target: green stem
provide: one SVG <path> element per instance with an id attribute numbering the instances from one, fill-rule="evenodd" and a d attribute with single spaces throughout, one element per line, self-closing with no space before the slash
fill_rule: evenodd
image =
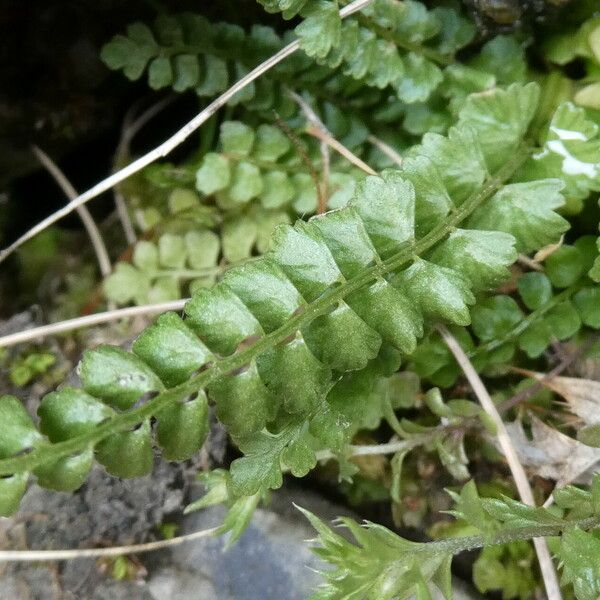
<path id="1" fill-rule="evenodd" d="M 42 464 L 75 454 L 100 441 L 111 434 L 133 428 L 143 421 L 156 415 L 166 407 L 204 388 L 216 379 L 246 366 L 261 353 L 283 342 L 315 318 L 327 312 L 345 297 L 410 262 L 417 256 L 423 254 L 443 239 L 465 219 L 481 204 L 488 199 L 509 180 L 530 153 L 530 149 L 522 147 L 492 178 L 488 179 L 483 188 L 468 199 L 442 223 L 418 241 L 407 242 L 402 249 L 381 263 L 367 269 L 361 274 L 328 291 L 320 298 L 290 319 L 287 323 L 241 351 L 228 357 L 215 360 L 203 372 L 184 383 L 162 393 L 138 408 L 118 415 L 85 434 L 59 443 L 36 447 L 28 453 L 15 457 L 0 460 L 0 476 L 29 471 Z"/>
<path id="2" fill-rule="evenodd" d="M 583 287 L 583 283 L 580 282 L 566 289 L 554 296 L 543 306 L 528 315 L 518 323 L 508 332 L 503 337 L 492 340 L 480 346 L 468 353 L 470 358 L 477 358 L 496 349 L 517 337 L 532 325 L 536 321 L 553 308 L 568 299 Z"/>
<path id="3" fill-rule="evenodd" d="M 433 49 L 407 40 L 393 31 L 380 26 L 375 23 L 365 15 L 359 14 L 357 18 L 363 25 L 377 34 L 381 38 L 391 42 L 397 46 L 411 52 L 422 55 L 429 60 L 441 66 L 447 66 L 454 63 L 454 58 L 443 54 Z"/>
<path id="4" fill-rule="evenodd" d="M 579 520 L 567 521 L 554 525 L 542 525 L 510 529 L 488 536 L 479 535 L 459 537 L 454 537 L 416 545 L 413 551 L 419 553 L 444 554 L 456 554 L 486 546 L 504 544 L 518 541 L 529 540 L 540 537 L 551 537 L 559 535 L 567 529 L 579 528 L 583 530 L 588 530 L 600 527 L 600 517 L 595 516 Z"/>

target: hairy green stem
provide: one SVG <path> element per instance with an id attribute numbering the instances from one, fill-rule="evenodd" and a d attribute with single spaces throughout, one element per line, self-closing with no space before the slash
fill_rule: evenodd
<path id="1" fill-rule="evenodd" d="M 200 373 L 186 382 L 162 393 L 136 409 L 121 413 L 87 433 L 59 443 L 41 445 L 19 456 L 0 460 L 0 477 L 29 471 L 42 464 L 51 462 L 78 453 L 102 440 L 111 434 L 129 429 L 156 415 L 166 407 L 202 389 L 220 377 L 246 366 L 261 353 L 283 342 L 312 320 L 331 309 L 345 297 L 406 264 L 430 249 L 442 240 L 481 204 L 488 199 L 506 183 L 530 154 L 531 149 L 523 147 L 516 151 L 512 159 L 484 184 L 483 188 L 468 199 L 442 223 L 416 242 L 406 242 L 405 247 L 387 259 L 367 269 L 361 274 L 328 291 L 320 298 L 290 319 L 286 324 L 266 335 L 243 350 L 228 357 L 219 359 L 210 364 Z"/>
<path id="2" fill-rule="evenodd" d="M 579 528 L 583 530 L 588 530 L 600 527 L 600 517 L 596 516 L 578 520 L 567 521 L 554 525 L 542 525 L 508 529 L 489 536 L 478 535 L 448 538 L 416 545 L 411 551 L 418 553 L 442 554 L 446 553 L 455 554 L 487 546 L 503 544 L 519 541 L 530 540 L 534 538 L 558 536 L 567 529 Z"/>

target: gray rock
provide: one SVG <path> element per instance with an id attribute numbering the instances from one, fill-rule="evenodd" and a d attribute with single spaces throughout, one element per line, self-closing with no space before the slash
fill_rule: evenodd
<path id="1" fill-rule="evenodd" d="M 246 532 L 235 545 L 225 551 L 225 539 L 209 539 L 177 547 L 156 557 L 162 566 L 153 572 L 148 582 L 148 587 L 154 600 L 279 600 L 306 600 L 321 581 L 315 570 L 323 566 L 310 550 L 310 545 L 305 541 L 314 537 L 315 532 L 292 502 L 296 503 L 312 511 L 326 521 L 342 515 L 352 516 L 349 510 L 335 505 L 297 486 L 288 486 L 276 493 L 268 507 L 258 509 Z M 183 521 L 181 533 L 185 534 L 215 526 L 221 522 L 224 512 L 220 506 L 188 515 Z M 455 587 L 455 600 L 476 600 L 481 597 L 457 580 Z"/>
<path id="2" fill-rule="evenodd" d="M 138 556 L 149 574 L 143 581 L 114 581 L 99 570 L 96 561 L 87 559 L 54 564 L 44 563 L 36 564 L 0 565 L 0 597 L 18 600 L 306 600 L 319 583 L 319 576 L 313 571 L 321 566 L 305 541 L 314 537 L 314 531 L 292 502 L 307 508 L 326 521 L 342 515 L 352 516 L 348 510 L 331 503 L 299 486 L 289 484 L 274 494 L 270 504 L 257 510 L 247 530 L 237 543 L 225 550 L 225 538 L 206 538 L 158 552 Z M 95 536 L 114 536 L 113 540 L 122 542 L 151 533 L 158 519 L 169 516 L 163 508 L 174 503 L 169 491 L 174 482 L 172 473 L 161 472 L 160 466 L 152 476 L 131 482 L 105 481 L 103 472 L 93 476 L 89 488 L 76 495 L 59 495 L 34 488 L 28 493 L 22 518 L 43 512 L 44 519 L 27 518 L 7 529 L 8 521 L 0 522 L 0 547 L 67 547 L 90 546 Z M 183 518 L 179 534 L 186 534 L 213 527 L 221 523 L 226 510 L 219 506 L 191 514 Z M 475 600 L 480 597 L 457 581 L 454 596 L 458 600 Z"/>

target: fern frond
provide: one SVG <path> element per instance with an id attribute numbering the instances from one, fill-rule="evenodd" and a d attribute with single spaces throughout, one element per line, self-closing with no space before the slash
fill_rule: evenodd
<path id="1" fill-rule="evenodd" d="M 600 525 L 598 510 L 598 476 L 596 476 L 595 491 L 587 492 L 571 487 L 564 488 L 557 495 L 564 506 L 570 509 L 575 503 L 581 512 L 559 516 L 544 508 L 536 508 L 505 497 L 501 499 L 480 498 L 473 481 L 465 485 L 460 494 L 451 493 L 457 507 L 450 513 L 467 522 L 477 535 L 447 538 L 427 543 L 412 542 L 377 524 L 367 522 L 362 526 L 348 518 L 339 519 L 339 524 L 351 531 L 354 541 L 350 541 L 336 533 L 310 512 L 300 509 L 319 534 L 313 552 L 329 566 L 320 572 L 325 581 L 312 598 L 316 600 L 341 600 L 350 597 L 363 600 L 387 599 L 404 600 L 416 594 L 416 598 L 431 598 L 430 586 L 437 588 L 445 599 L 452 599 L 450 566 L 454 555 L 467 550 L 546 535 L 560 536 L 559 555 L 564 560 L 564 582 L 574 582 L 578 599 L 591 600 L 597 596 L 598 540 L 591 531 Z"/>
<path id="2" fill-rule="evenodd" d="M 305 2 L 264 2 L 270 12 L 281 11 L 286 19 L 300 13 L 304 19 L 294 30 L 305 53 L 327 67 L 319 71 L 308 57 L 295 57 L 275 69 L 268 79 L 262 79 L 248 87 L 235 97 L 233 104 L 241 103 L 252 109 L 262 111 L 273 109 L 287 117 L 294 106 L 274 81 L 311 87 L 332 77 L 332 69 L 377 89 L 392 87 L 401 100 L 409 103 L 426 100 L 442 81 L 442 67 L 452 62 L 454 52 L 470 41 L 474 34 L 474 27 L 450 8 L 429 11 L 420 2 L 380 0 L 369 7 L 365 14 L 342 21 L 337 0 L 310 0 Z M 255 25 L 247 35 L 240 27 L 224 23 L 212 24 L 199 15 L 184 13 L 176 16 L 161 15 L 151 28 L 141 23 L 130 24 L 125 35 L 117 35 L 103 48 L 102 59 L 110 68 L 123 71 L 129 79 L 138 79 L 147 71 L 149 85 L 155 90 L 170 86 L 178 93 L 193 88 L 200 96 L 209 96 L 221 92 L 231 84 L 231 77 L 238 78 L 249 69 L 281 49 L 283 41 L 271 28 Z"/>
<path id="3" fill-rule="evenodd" d="M 272 232 L 278 225 L 291 222 L 287 211 L 265 210 L 258 206 L 252 206 L 247 210 L 226 216 L 220 228 L 216 232 L 207 228 L 195 228 L 183 234 L 173 233 L 163 233 L 156 242 L 143 240 L 135 244 L 131 262 L 120 261 L 116 263 L 113 273 L 105 279 L 103 287 L 106 298 L 122 305 L 131 303 L 142 304 L 167 301 L 182 298 L 189 289 L 190 295 L 197 289 L 213 285 L 216 280 L 229 266 L 249 259 L 255 251 L 260 254 L 267 251 Z"/>
<path id="4" fill-rule="evenodd" d="M 317 193 L 313 178 L 299 153 L 285 134 L 277 127 L 264 123 L 255 130 L 240 121 L 226 121 L 221 126 L 219 140 L 220 152 L 210 152 L 204 156 L 196 174 L 196 188 L 205 196 L 215 195 L 217 203 L 222 210 L 233 210 L 247 204 L 257 198 L 264 209 L 271 210 L 291 207 L 297 214 L 314 214 L 317 207 Z M 348 171 L 348 164 L 337 161 L 333 164 L 328 180 L 329 185 L 328 208 L 333 209 L 346 205 L 353 193 L 356 180 L 361 178 L 360 172 Z"/>
<path id="5" fill-rule="evenodd" d="M 556 194 L 555 180 L 503 186 L 529 152 L 519 146 L 518 135 L 503 150 L 505 164 L 495 173 L 488 173 L 486 148 L 478 142 L 480 128 L 488 136 L 491 124 L 475 118 L 450 130 L 448 137 L 427 138 L 409 171 L 397 170 L 364 179 L 347 207 L 275 231 L 271 249 L 265 256 L 229 270 L 215 288 L 198 290 L 186 307 L 187 319 L 171 314 L 163 315 L 136 340 L 131 353 L 107 345 L 85 353 L 79 369 L 83 390 L 66 388 L 41 401 L 40 428 L 50 439 L 41 436 L 30 421 L 0 441 L 0 474 L 12 476 L 0 481 L 0 490 L 21 485 L 27 472 L 65 473 L 70 463 L 96 448 L 96 456 L 111 472 L 140 474 L 150 468 L 151 418 L 155 417 L 165 433 L 156 440 L 169 453 L 170 436 L 183 436 L 188 454 L 201 444 L 205 423 L 183 417 L 186 410 L 202 412 L 206 399 L 198 390 L 207 389 L 220 417 L 245 455 L 231 464 L 232 484 L 236 495 L 249 495 L 280 484 L 284 465 L 295 475 L 305 474 L 315 464 L 315 448 L 338 448 L 346 443 L 343 417 L 328 403 L 328 397 L 349 376 L 378 360 L 381 352 L 411 353 L 422 335 L 424 319 L 438 319 L 466 326 L 480 273 L 483 280 L 494 280 L 516 257 L 509 229 L 521 231 L 517 217 L 503 223 L 505 236 L 475 229 L 460 229 L 483 203 L 501 197 L 510 207 L 514 194 L 539 192 Z M 537 102 L 537 87 L 532 84 L 489 93 L 492 105 L 501 97 L 509 115 L 527 94 L 532 105 Z M 423 221 L 420 205 L 439 201 L 443 206 L 435 212 L 440 221 Z M 9 397 L 0 401 L 5 418 L 26 421 Z M 557 239 L 564 228 L 550 219 L 542 221 L 549 237 Z M 475 258 L 468 251 L 471 244 L 492 249 Z M 523 110 L 524 123 L 512 128 L 524 132 L 531 109 Z M 48 422 L 49 414 L 60 426 L 58 435 Z M 444 265 L 435 251 L 444 243 Z M 176 435 L 171 424 L 183 423 Z M 435 170 L 435 178 L 423 176 Z"/>
<path id="6" fill-rule="evenodd" d="M 544 261 L 545 273 L 535 272 L 526 273 L 519 278 L 517 287 L 521 304 L 529 312 L 524 312 L 515 299 L 507 295 L 496 295 L 482 300 L 472 308 L 470 331 L 455 329 L 454 333 L 479 370 L 485 372 L 492 372 L 510 363 L 517 351 L 521 350 L 531 358 L 537 358 L 550 346 L 553 340 L 567 341 L 585 328 L 600 329 L 600 287 L 592 282 L 586 273 L 598 255 L 593 237 L 584 236 L 571 245 L 563 245 Z M 446 387 L 453 385 L 462 372 L 438 335 L 433 331 L 410 357 L 414 371 L 435 385 Z"/>

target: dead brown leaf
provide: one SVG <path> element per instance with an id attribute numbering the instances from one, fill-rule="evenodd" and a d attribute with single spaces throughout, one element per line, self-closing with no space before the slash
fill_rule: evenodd
<path id="1" fill-rule="evenodd" d="M 518 369 L 519 372 L 540 381 L 544 386 L 563 397 L 566 401 L 571 412 L 576 415 L 587 425 L 596 424 L 600 423 L 600 381 L 578 378 L 557 376 L 550 378 L 546 378 L 546 374 L 525 370 Z"/>
<path id="2" fill-rule="evenodd" d="M 600 465 L 600 449 L 587 446 L 547 425 L 538 418 L 531 416 L 531 440 L 527 435 L 520 420 L 506 424 L 510 436 L 521 462 L 524 466 L 535 470 L 540 477 L 555 480 L 558 487 L 573 483 L 589 483 L 593 472 L 597 470 Z"/>

